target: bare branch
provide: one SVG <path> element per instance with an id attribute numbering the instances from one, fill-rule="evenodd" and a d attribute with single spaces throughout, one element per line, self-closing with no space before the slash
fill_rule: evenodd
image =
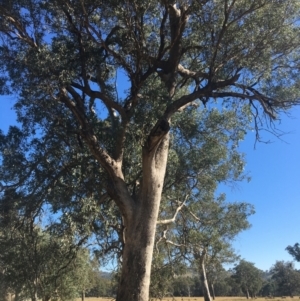
<path id="1" fill-rule="evenodd" d="M 167 238 L 166 236 L 168 229 L 167 229 L 163 231 L 161 236 L 159 240 L 157 241 L 156 246 L 157 252 L 159 252 L 158 248 L 158 244 L 163 241 L 167 244 L 172 245 L 178 247 L 184 247 L 187 245 L 183 244 L 179 244 L 172 241 L 168 239 Z"/>
<path id="2" fill-rule="evenodd" d="M 108 96 L 105 93 L 98 91 L 91 90 L 89 86 L 83 86 L 75 82 L 73 82 L 72 81 L 71 86 L 82 91 L 87 95 L 92 98 L 102 100 L 106 107 L 116 110 L 119 113 L 123 120 L 127 120 L 127 116 L 125 110 L 121 105 L 114 101 Z"/>
<path id="3" fill-rule="evenodd" d="M 165 46 L 165 35 L 164 30 L 165 32 L 165 26 L 168 15 L 168 9 L 166 9 L 164 13 L 160 28 L 160 46 L 158 51 L 157 60 L 159 60 L 163 57 Z"/>
<path id="4" fill-rule="evenodd" d="M 1 6 L 1 10 L 2 10 L 7 21 L 12 25 L 15 30 L 16 31 L 11 30 L 8 26 L 4 31 L 6 34 L 8 36 L 13 39 L 16 39 L 12 36 L 14 35 L 19 39 L 25 42 L 33 48 L 38 48 L 38 46 L 34 40 L 35 39 L 31 38 L 22 24 L 18 19 L 12 16 L 2 7 Z"/>
<path id="5" fill-rule="evenodd" d="M 106 151 L 101 147 L 99 145 L 97 137 L 94 134 L 89 124 L 83 111 L 68 97 L 68 93 L 71 89 L 62 88 L 59 99 L 62 102 L 67 106 L 74 115 L 81 127 L 80 133 L 82 137 L 87 143 L 92 152 L 95 156 L 101 165 L 107 170 L 110 175 L 114 178 L 116 174 L 116 170 L 120 167 L 118 163 L 112 159 Z M 71 91 L 75 94 L 74 96 L 76 97 L 76 91 Z"/>
<path id="6" fill-rule="evenodd" d="M 169 224 L 174 223 L 178 214 L 185 205 L 186 202 L 189 196 L 190 195 L 186 195 L 185 200 L 179 205 L 181 206 L 178 206 L 174 214 L 173 218 L 169 219 L 161 220 L 162 221 L 157 221 L 157 224 L 160 225 L 165 225 Z"/>
<path id="7" fill-rule="evenodd" d="M 209 77 L 209 75 L 207 73 L 199 71 L 195 72 L 185 68 L 180 64 L 178 66 L 178 73 L 183 76 L 192 78 L 196 78 L 199 79 L 200 77 L 203 78 L 208 79 Z"/>

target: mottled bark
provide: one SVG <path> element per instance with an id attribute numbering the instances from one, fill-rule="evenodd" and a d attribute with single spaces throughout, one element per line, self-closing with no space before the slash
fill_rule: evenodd
<path id="1" fill-rule="evenodd" d="M 143 178 L 138 200 L 136 200 L 133 210 L 133 214 L 129 217 L 125 218 L 125 245 L 123 253 L 123 260 L 121 277 L 116 301 L 148 301 L 149 297 L 149 291 L 151 267 L 156 227 L 165 173 L 168 153 L 169 139 L 169 135 L 165 134 L 158 140 L 159 136 L 152 133 L 152 137 L 150 137 L 143 150 Z M 163 129 L 168 132 L 168 126 Z M 161 132 L 156 130 L 156 134 Z"/>

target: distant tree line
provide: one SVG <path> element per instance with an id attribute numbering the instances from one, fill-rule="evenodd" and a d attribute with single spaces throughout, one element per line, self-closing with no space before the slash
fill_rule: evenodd
<path id="1" fill-rule="evenodd" d="M 259 297 L 265 297 L 270 298 L 280 296 L 291 296 L 300 295 L 300 270 L 295 269 L 293 262 L 285 261 L 278 261 L 267 271 L 263 271 L 255 267 L 253 263 L 241 259 L 232 269 L 226 270 L 222 267 L 218 270 L 216 281 L 213 273 L 207 273 L 207 277 L 209 285 L 210 294 L 214 300 L 216 296 L 246 296 L 247 299 Z M 162 298 L 168 295 L 177 296 L 184 296 L 188 297 L 195 296 L 205 296 L 205 288 L 201 279 L 195 270 L 191 269 L 186 269 L 184 274 L 167 278 L 168 271 L 160 272 L 158 276 L 154 273 L 150 290 L 153 297 Z M 169 266 L 164 269 L 167 270 Z"/>
<path id="2" fill-rule="evenodd" d="M 12 205 L 3 198 L 1 203 L 0 226 L 0 301 L 12 299 L 19 301 L 29 298 L 33 301 L 40 299 L 44 301 L 55 300 L 71 300 L 81 297 L 83 301 L 85 297 L 110 297 L 116 295 L 119 272 L 111 273 L 104 273 L 100 271 L 100 258 L 93 254 L 87 244 L 88 240 L 83 238 L 79 239 L 76 232 L 66 220 L 62 223 L 53 223 L 47 227 L 35 221 L 34 216 L 28 216 L 16 208 L 7 208 Z M 161 248 L 154 258 L 152 265 L 153 271 L 151 277 L 150 296 L 161 299 L 167 296 L 202 296 L 214 299 L 218 296 L 245 296 L 250 299 L 259 296 L 269 297 L 280 296 L 292 296 L 300 294 L 300 271 L 295 268 L 293 262 L 278 261 L 267 271 L 258 270 L 253 263 L 244 260 L 240 260 L 229 247 L 221 240 L 223 249 L 217 252 L 217 240 L 221 239 L 218 235 L 210 237 L 202 228 L 201 235 L 196 236 L 199 242 L 205 237 L 207 251 L 205 273 L 206 281 L 203 281 L 203 266 L 198 264 L 198 258 L 190 257 L 183 249 L 182 256 L 174 256 L 171 249 Z M 293 256 L 295 260 L 299 261 L 299 245 L 287 246 L 287 251 Z M 231 261 L 236 263 L 232 269 L 225 270 L 222 263 Z M 230 222 L 228 218 L 224 224 L 230 228 Z M 211 216 L 206 222 L 212 224 L 213 220 Z M 67 219 L 63 215 L 60 219 Z M 222 201 L 217 207 L 221 207 Z M 60 228 L 64 225 L 64 229 Z"/>

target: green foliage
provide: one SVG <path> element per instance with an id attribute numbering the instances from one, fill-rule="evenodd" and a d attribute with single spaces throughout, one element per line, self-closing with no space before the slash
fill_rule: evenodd
<path id="1" fill-rule="evenodd" d="M 30 298 L 35 301 L 37 297 L 44 300 L 54 299 L 69 300 L 76 298 L 78 295 L 78 290 L 88 289 L 91 284 L 91 266 L 88 251 L 80 249 L 80 245 L 76 244 L 74 236 L 66 233 L 60 233 L 51 228 L 43 229 L 41 225 L 36 222 L 39 212 L 29 212 L 33 215 L 25 215 L 16 208 L 12 207 L 19 205 L 11 198 L 14 196 L 19 199 L 18 195 L 12 193 L 7 195 L 1 200 L 0 229 L 0 249 L 1 251 L 0 262 L 3 269 L 1 275 L 2 280 L 9 289 L 17 295 L 17 298 Z"/>
<path id="2" fill-rule="evenodd" d="M 235 266 L 233 270 L 234 274 L 233 273 L 232 277 L 239 286 L 245 295 L 246 294 L 247 298 L 251 297 L 255 297 L 256 295 L 260 290 L 263 284 L 262 273 L 260 270 L 255 267 L 253 263 L 245 261 L 246 260 L 241 260 L 238 265 Z"/>
<path id="3" fill-rule="evenodd" d="M 87 297 L 98 297 L 96 298 L 103 297 L 111 297 L 115 295 L 116 293 L 113 289 L 111 279 L 103 278 L 99 272 L 98 273 L 94 273 L 93 278 L 93 286 L 86 294 Z"/>
<path id="4" fill-rule="evenodd" d="M 190 297 L 191 296 L 195 296 L 195 279 L 188 275 L 184 275 L 174 279 L 173 284 L 173 295 L 176 296 L 186 296 Z"/>
<path id="5" fill-rule="evenodd" d="M 277 295 L 286 296 L 294 296 L 294 295 L 299 293 L 300 276 L 300 272 L 295 269 L 293 263 L 291 262 L 277 261 L 274 266 L 270 269 L 270 271 L 272 275 L 272 279 L 274 282 L 276 286 L 276 293 Z"/>
<path id="6" fill-rule="evenodd" d="M 260 294 L 263 296 L 275 296 L 277 292 L 277 287 L 276 282 L 271 279 L 267 279 L 269 280 L 265 281 L 261 289 Z"/>
<path id="7" fill-rule="evenodd" d="M 162 252 L 155 252 L 153 259 L 151 276 L 150 293 L 150 297 L 155 298 L 162 299 L 167 296 L 173 296 L 174 292 L 174 283 L 179 275 L 186 274 L 187 270 L 186 266 L 177 258 L 170 262 L 171 259 L 168 255 L 166 250 L 162 250 Z M 165 259 L 167 258 L 170 260 Z"/>
<path id="8" fill-rule="evenodd" d="M 288 246 L 286 249 L 288 252 L 295 260 L 300 262 L 300 247 L 299 243 L 297 243 L 293 246 Z"/>
<path id="9" fill-rule="evenodd" d="M 21 128 L 11 127 L 7 135 L 0 133 L 0 165 L 1 200 L 12 200 L 9 204 L 22 215 L 40 217 L 45 204 L 51 213 L 60 216 L 51 228 L 61 237 L 66 234 L 73 239 L 62 245 L 54 240 L 62 249 L 73 243 L 78 244 L 93 235 L 99 246 L 97 253 L 103 260 L 120 259 L 124 245 L 124 223 L 129 223 L 128 212 L 137 213 L 142 195 L 148 195 L 148 187 L 142 185 L 148 173 L 146 161 L 151 160 L 151 168 L 160 166 L 160 150 L 169 156 L 164 184 L 159 219 L 166 220 L 175 215 L 176 224 L 159 223 L 157 241 L 173 242 L 173 246 L 162 254 L 172 259 L 205 247 L 211 257 L 230 252 L 230 242 L 240 231 L 249 228 L 247 217 L 253 213 L 253 208 L 245 203 L 226 203 L 224 195 L 216 196 L 215 192 L 219 183 L 231 183 L 248 177 L 243 173 L 244 157 L 237 150 L 252 121 L 258 137 L 265 116 L 267 124 L 299 102 L 299 19 L 300 5 L 298 0 L 250 0 L 160 1 L 86 0 L 82 1 L 0 0 L 0 93 L 13 93 L 18 98 L 15 107 Z M 41 227 L 33 236 L 45 250 L 50 240 Z M 170 146 L 161 148 L 165 138 L 170 136 Z"/>

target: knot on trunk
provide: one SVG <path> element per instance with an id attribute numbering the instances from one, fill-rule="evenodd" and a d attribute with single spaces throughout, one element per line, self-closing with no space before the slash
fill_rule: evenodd
<path id="1" fill-rule="evenodd" d="M 170 129 L 170 125 L 168 121 L 164 119 L 162 119 L 157 125 L 154 129 L 153 135 L 155 136 L 159 136 L 163 134 L 163 135 L 167 133 Z"/>
<path id="2" fill-rule="evenodd" d="M 159 121 L 158 121 L 154 128 L 152 130 L 149 136 L 145 145 L 146 149 L 150 152 L 157 148 L 162 140 L 169 131 L 170 129 L 170 125 L 168 120 L 164 119 L 163 119 Z"/>

